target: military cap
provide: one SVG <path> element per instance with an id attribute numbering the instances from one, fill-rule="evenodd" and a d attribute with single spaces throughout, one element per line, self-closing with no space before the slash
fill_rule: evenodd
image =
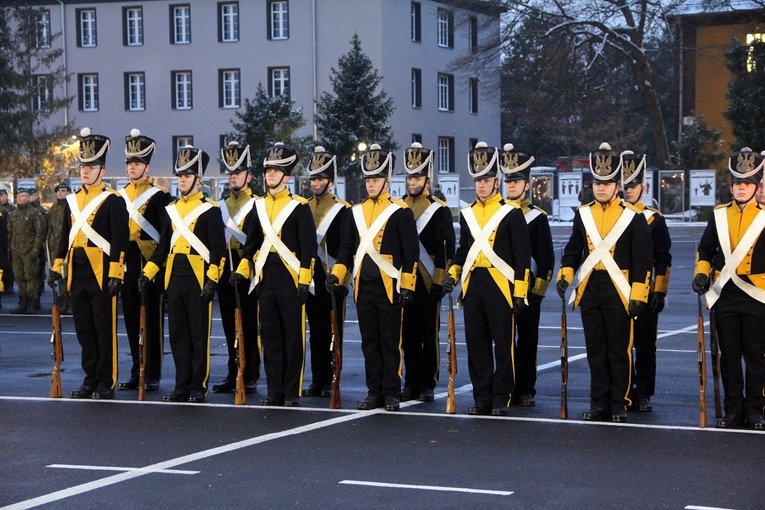
<path id="1" fill-rule="evenodd" d="M 326 178 L 333 182 L 337 182 L 337 159 L 336 155 L 326 151 L 324 147 L 320 146 L 316 146 L 311 156 L 309 168 L 309 178 Z"/>
<path id="2" fill-rule="evenodd" d="M 189 145 L 179 149 L 178 152 L 174 169 L 174 175 L 195 175 L 200 178 L 203 176 L 209 161 L 209 155 L 202 150 Z"/>
<path id="3" fill-rule="evenodd" d="M 362 174 L 365 179 L 370 178 L 383 177 L 390 181 L 395 165 L 395 155 L 391 152 L 382 149 L 380 145 L 375 143 L 370 146 L 368 151 L 363 154 L 361 158 L 361 162 Z"/>
<path id="4" fill-rule="evenodd" d="M 621 178 L 621 155 L 617 152 L 612 150 L 610 145 L 605 142 L 600 145 L 598 150 L 591 152 L 589 156 L 590 171 L 594 179 L 601 182 L 620 182 Z"/>
<path id="5" fill-rule="evenodd" d="M 503 146 L 501 154 L 501 170 L 504 175 L 504 181 L 507 182 L 518 180 L 530 181 L 531 165 L 536 159 L 529 153 L 514 148 L 513 144 L 508 143 Z"/>
<path id="6" fill-rule="evenodd" d="M 0 195 L 7 195 L 9 191 L 4 188 L 0 188 Z"/>
<path id="7" fill-rule="evenodd" d="M 274 168 L 281 171 L 286 175 L 291 175 L 292 171 L 298 163 L 299 157 L 293 148 L 281 142 L 277 142 L 266 150 L 266 156 L 263 161 L 264 170 L 270 168 Z"/>
<path id="8" fill-rule="evenodd" d="M 731 175 L 731 183 L 742 182 L 749 182 L 757 185 L 761 185 L 763 177 L 763 168 L 765 160 L 762 153 L 753 152 L 750 148 L 746 147 L 732 154 L 729 159 L 728 168 Z"/>
<path id="9" fill-rule="evenodd" d="M 67 191 L 71 191 L 70 185 L 65 182 L 61 182 L 55 186 L 55 191 L 60 191 L 58 190 L 64 189 Z"/>
<path id="10" fill-rule="evenodd" d="M 485 142 L 478 142 L 468 155 L 468 172 L 474 180 L 497 177 L 499 173 L 499 152 L 497 148 L 488 146 Z"/>
<path id="11" fill-rule="evenodd" d="M 631 150 L 621 152 L 621 160 L 622 176 L 621 181 L 624 188 L 639 185 L 644 186 L 646 181 L 646 154 L 636 154 Z"/>
<path id="12" fill-rule="evenodd" d="M 137 162 L 149 165 L 154 152 L 156 145 L 154 140 L 141 134 L 140 130 L 134 128 L 130 131 L 130 135 L 125 137 L 125 149 L 126 163 Z"/>
<path id="13" fill-rule="evenodd" d="M 407 177 L 423 176 L 432 180 L 433 172 L 434 151 L 423 147 L 419 142 L 413 142 L 410 147 L 405 150 L 405 171 Z"/>
<path id="14" fill-rule="evenodd" d="M 221 159 L 223 163 L 223 168 L 221 168 L 221 174 L 229 175 L 251 170 L 252 169 L 250 146 L 248 145 L 242 147 L 238 141 L 230 141 L 227 146 L 221 149 Z"/>
<path id="15" fill-rule="evenodd" d="M 102 135 L 92 134 L 90 128 L 84 127 L 80 132 L 80 143 L 78 153 L 78 158 L 81 165 L 105 165 L 108 152 L 110 145 L 110 139 Z"/>

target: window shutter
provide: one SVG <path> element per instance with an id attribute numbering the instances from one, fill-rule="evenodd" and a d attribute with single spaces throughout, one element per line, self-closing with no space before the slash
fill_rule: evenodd
<path id="1" fill-rule="evenodd" d="M 129 77 L 128 73 L 123 73 L 124 95 L 124 107 L 127 112 L 130 108 L 130 104 L 129 81 Z"/>
<path id="2" fill-rule="evenodd" d="M 266 21 L 267 25 L 266 30 L 267 40 L 272 40 L 272 18 L 271 16 L 272 2 L 267 0 L 266 5 Z M 270 75 L 270 70 L 269 73 Z"/>
<path id="3" fill-rule="evenodd" d="M 76 12 L 76 47 L 82 47 L 82 11 L 78 9 Z"/>
<path id="4" fill-rule="evenodd" d="M 448 110 L 453 112 L 454 108 L 454 78 L 452 74 L 448 78 Z"/>
<path id="5" fill-rule="evenodd" d="M 83 76 L 80 74 L 77 75 L 78 87 L 78 109 L 79 111 L 83 111 L 84 107 L 83 88 Z"/>
<path id="6" fill-rule="evenodd" d="M 448 47 L 453 49 L 454 45 L 454 17 L 453 13 L 449 13 L 448 18 Z"/>

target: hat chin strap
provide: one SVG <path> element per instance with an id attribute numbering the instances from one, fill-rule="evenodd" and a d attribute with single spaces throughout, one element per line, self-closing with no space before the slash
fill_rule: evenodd
<path id="1" fill-rule="evenodd" d="M 283 171 L 282 173 L 282 177 L 279 182 L 275 185 L 272 186 L 272 185 L 267 184 L 270 190 L 273 190 L 279 187 L 283 184 L 286 177 L 288 177 Z"/>
<path id="2" fill-rule="evenodd" d="M 319 194 L 315 193 L 314 192 L 314 196 L 318 198 L 320 198 L 327 194 L 327 193 L 329 190 L 329 185 L 330 181 L 328 180 L 326 184 Z"/>
<path id="3" fill-rule="evenodd" d="M 188 191 L 183 192 L 185 191 L 181 190 L 181 193 L 183 197 L 188 197 L 191 192 L 194 188 L 200 177 L 196 174 L 192 174 L 194 175 L 194 180 L 188 190 Z"/>

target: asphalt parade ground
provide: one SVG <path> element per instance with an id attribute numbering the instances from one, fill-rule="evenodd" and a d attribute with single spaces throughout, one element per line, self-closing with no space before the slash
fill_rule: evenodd
<path id="1" fill-rule="evenodd" d="M 715 430 L 711 369 L 707 352 L 707 429 L 699 429 L 699 393 L 696 351 L 697 297 L 690 289 L 695 247 L 704 226 L 696 224 L 670 224 L 673 260 L 667 307 L 659 319 L 657 381 L 652 413 L 629 413 L 627 424 L 581 422 L 581 413 L 589 408 L 589 376 L 579 313 L 568 309 L 569 349 L 568 420 L 560 420 L 560 300 L 551 287 L 544 302 L 540 334 L 536 407 L 512 407 L 510 417 L 475 417 L 465 414 L 473 402 L 467 368 L 462 311 L 456 313 L 458 363 L 456 416 L 445 414 L 446 367 L 445 346 L 446 298 L 442 308 L 441 380 L 433 403 L 406 402 L 400 412 L 356 411 L 356 403 L 365 397 L 363 361 L 354 305 L 348 304 L 342 384 L 342 410 L 329 410 L 329 398 L 301 398 L 301 408 L 263 408 L 256 404 L 266 393 L 264 376 L 245 406 L 233 406 L 234 395 L 209 393 L 207 404 L 173 404 L 161 402 L 161 396 L 173 389 L 174 369 L 166 340 L 161 391 L 146 393 L 146 400 L 138 403 L 136 391 L 117 391 L 114 401 L 76 401 L 65 397 L 81 383 L 80 355 L 71 316 L 62 317 L 65 360 L 62 365 L 63 399 L 50 399 L 50 291 L 43 293 L 42 310 L 35 316 L 9 315 L 17 295 L 5 295 L 0 316 L 0 509 L 43 508 L 69 509 L 154 508 L 342 508 L 679 509 L 765 509 L 765 434 L 745 429 Z M 210 387 L 224 378 L 227 353 L 215 302 Z M 119 352 L 120 381 L 129 373 L 130 359 L 124 328 L 120 325 Z M 571 226 L 552 224 L 556 254 L 566 242 Z M 703 312 L 708 335 L 708 314 Z"/>

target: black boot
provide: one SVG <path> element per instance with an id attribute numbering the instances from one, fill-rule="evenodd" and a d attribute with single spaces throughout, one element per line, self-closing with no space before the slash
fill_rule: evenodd
<path id="1" fill-rule="evenodd" d="M 40 299 L 33 298 L 29 298 L 27 302 L 27 307 L 25 312 L 23 313 L 30 314 L 36 314 L 36 311 L 40 309 L 39 300 Z"/>
<path id="2" fill-rule="evenodd" d="M 19 298 L 19 304 L 17 308 L 10 310 L 10 313 L 15 314 L 21 314 L 26 313 L 27 308 L 28 304 L 28 299 L 25 295 L 20 295 Z"/>

